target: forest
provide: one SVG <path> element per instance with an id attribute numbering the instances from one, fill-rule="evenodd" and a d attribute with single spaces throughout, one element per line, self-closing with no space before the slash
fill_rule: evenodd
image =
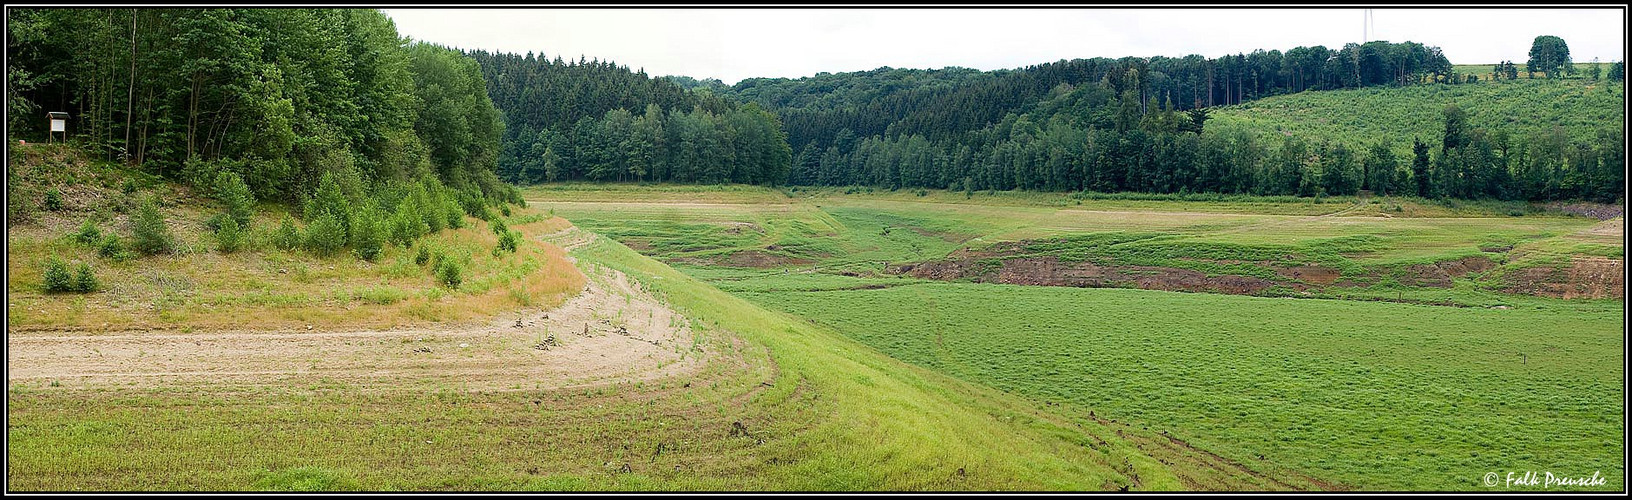
<path id="1" fill-rule="evenodd" d="M 569 62 L 528 54 L 524 56 L 473 51 L 468 54 L 480 63 L 487 80 L 487 90 L 500 110 L 504 110 L 508 126 L 499 162 L 502 178 L 513 183 L 533 183 L 566 180 L 781 184 L 786 178 L 792 154 L 779 119 L 754 103 L 743 105 L 706 92 L 690 93 L 664 79 L 653 79 L 640 72 L 598 60 Z"/>
<path id="2" fill-rule="evenodd" d="M 932 70 L 891 68 L 790 79 L 750 78 L 733 85 L 687 77 L 654 78 L 607 61 L 471 52 L 488 76 L 489 92 L 510 123 L 498 167 L 504 179 L 522 184 L 566 180 L 776 184 L 910 188 L 1285 195 L 1351 195 L 1361 191 L 1440 198 L 1557 199 L 1617 199 L 1623 177 L 1621 131 L 1610 127 L 1585 132 L 1591 140 L 1572 140 L 1581 130 L 1510 130 L 1476 126 L 1457 108 L 1436 109 L 1444 140 L 1404 136 L 1362 146 L 1318 137 L 1276 137 L 1240 132 L 1204 133 L 1209 111 L 1277 95 L 1356 89 L 1475 84 L 1479 75 L 1458 74 L 1438 47 L 1376 41 L 1335 50 L 1319 46 L 1219 57 L 1082 59 L 988 72 L 955 67 Z M 1545 37 L 1547 55 L 1534 55 L 1525 68 L 1551 75 L 1574 71 L 1557 37 Z M 1506 60 L 1494 77 L 1512 79 L 1518 67 Z"/>
<path id="3" fill-rule="evenodd" d="M 44 112 L 68 111 L 74 138 L 97 156 L 134 165 L 167 178 L 210 189 L 219 173 L 239 175 L 259 199 L 297 203 L 312 197 L 324 176 L 336 178 L 353 199 L 373 190 L 367 186 L 433 181 L 471 196 L 502 197 L 510 191 L 494 174 L 504 121 L 485 93 L 482 73 L 475 61 L 452 49 L 403 39 L 389 18 L 374 9 L 10 9 L 8 24 L 8 128 L 11 138 L 45 142 Z"/>
<path id="4" fill-rule="evenodd" d="M 389 18 L 374 10 L 214 9 L 48 9 L 15 11 L 10 22 L 8 96 L 14 138 L 43 139 L 39 114 L 57 109 L 74 113 L 77 135 L 96 153 L 203 186 L 224 170 L 236 173 L 263 199 L 305 200 L 326 172 L 353 186 L 408 180 L 430 172 L 453 189 L 495 196 L 511 184 L 568 181 L 782 184 L 973 190 L 1117 191 L 1322 196 L 1371 192 L 1431 197 L 1617 200 L 1624 175 L 1624 132 L 1616 126 L 1540 131 L 1474 126 L 1456 106 L 1436 109 L 1445 130 L 1440 140 L 1401 136 L 1365 145 L 1305 137 L 1207 131 L 1209 113 L 1281 94 L 1479 84 L 1479 75 L 1457 73 L 1439 47 L 1377 41 L 1331 49 L 1319 45 L 1210 58 L 1202 56 L 1065 60 L 1010 70 L 890 68 L 789 79 L 750 78 L 733 85 L 687 77 L 654 77 L 607 60 L 456 50 L 400 38 Z M 1541 36 L 1524 67 L 1551 78 L 1575 74 L 1562 38 Z M 1516 78 L 1517 64 L 1504 60 L 1487 78 Z M 1625 74 L 1617 62 L 1605 79 L 1619 82 Z"/>

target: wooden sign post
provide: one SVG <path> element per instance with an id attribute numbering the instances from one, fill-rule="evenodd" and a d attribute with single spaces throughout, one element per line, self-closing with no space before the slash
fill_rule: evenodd
<path id="1" fill-rule="evenodd" d="M 63 141 L 66 142 L 66 122 L 70 115 L 65 112 L 48 112 L 47 115 L 49 121 L 48 138 L 47 143 L 51 142 L 51 140 L 57 133 L 61 133 Z"/>

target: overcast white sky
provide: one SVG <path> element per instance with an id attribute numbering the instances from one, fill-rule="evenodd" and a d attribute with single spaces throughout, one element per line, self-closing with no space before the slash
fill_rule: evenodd
<path id="1" fill-rule="evenodd" d="M 573 60 L 581 56 L 611 60 L 654 76 L 675 75 L 720 79 L 729 85 L 748 77 L 801 77 L 823 72 L 862 71 L 884 66 L 921 69 L 957 66 L 989 70 L 1077 58 L 1200 54 L 1211 57 L 1263 48 L 1285 50 L 1301 45 L 1337 48 L 1363 37 L 1363 8 L 1294 9 L 548 9 L 384 9 L 404 36 L 460 48 L 521 53 L 531 51 Z M 1370 40 L 1411 41 L 1440 47 L 1454 64 L 1478 64 L 1510 59 L 1522 65 L 1535 35 L 1557 35 L 1568 43 L 1574 61 L 1615 61 L 1623 59 L 1626 34 L 1622 9 L 1374 9 Z"/>

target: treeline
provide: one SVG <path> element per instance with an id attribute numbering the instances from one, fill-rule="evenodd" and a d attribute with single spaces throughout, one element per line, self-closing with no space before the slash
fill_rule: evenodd
<path id="1" fill-rule="evenodd" d="M 1445 109 L 1445 138 L 1441 144 L 1414 144 L 1412 156 L 1400 156 L 1391 144 L 1379 143 L 1356 149 L 1343 143 L 1305 140 L 1295 136 L 1268 139 L 1241 132 L 1204 133 L 1207 113 L 1203 108 L 1181 113 L 1169 100 L 1141 99 L 1137 86 L 1112 79 L 1080 88 L 1060 87 L 1031 113 L 1009 115 L 996 124 L 953 140 L 935 140 L 922 135 L 857 137 L 845 130 L 827 149 L 809 143 L 796 155 L 788 183 L 799 185 L 865 185 L 889 188 L 934 188 L 960 190 L 1029 190 L 1170 193 L 1242 193 L 1258 195 L 1353 195 L 1364 189 L 1385 195 L 1404 194 L 1438 198 L 1589 199 L 1612 201 L 1622 196 L 1624 173 L 1623 131 L 1615 127 L 1598 131 L 1595 140 L 1571 142 L 1561 128 L 1522 137 L 1468 126 L 1465 113 L 1453 106 Z"/>
<path id="2" fill-rule="evenodd" d="M 44 111 L 68 111 L 73 138 L 104 159 L 128 162 L 170 178 L 208 188 L 221 171 L 239 175 L 259 198 L 302 203 L 313 195 L 321 178 L 358 179 L 365 186 L 406 183 L 430 176 L 467 196 L 495 197 L 512 195 L 494 173 L 504 123 L 488 97 L 477 63 L 459 52 L 435 45 L 408 42 L 399 36 L 392 21 L 378 11 L 353 9 L 10 9 L 8 24 L 8 128 L 13 139 L 45 140 Z"/>
<path id="3" fill-rule="evenodd" d="M 792 153 L 778 117 L 752 104 L 744 106 L 705 91 L 688 92 L 669 79 L 652 79 L 643 72 L 597 60 L 564 61 L 531 54 L 521 55 L 475 51 L 467 53 L 478 62 L 487 78 L 488 91 L 508 123 L 498 163 L 499 174 L 510 182 L 533 183 L 559 180 L 768 183 L 784 182 Z"/>
<path id="4" fill-rule="evenodd" d="M 1412 42 L 1396 43 L 1378 41 L 1329 49 L 1323 46 L 1299 47 L 1286 51 L 1262 50 L 1210 59 L 1202 56 L 1070 60 L 1031 66 L 1012 71 L 976 72 L 959 68 L 932 71 L 889 69 L 796 79 L 747 79 L 732 87 L 729 95 L 763 105 L 782 117 L 795 148 L 814 142 L 817 148 L 829 147 L 846 128 L 858 137 L 921 135 L 931 139 L 948 139 L 991 125 L 1007 114 L 1025 112 L 1060 85 L 1083 86 L 1109 79 L 1129 81 L 1139 91 L 1141 104 L 1150 98 L 1172 101 L 1179 110 L 1236 104 L 1259 98 L 1313 89 L 1324 90 L 1373 86 L 1463 82 L 1440 49 Z"/>
<path id="5" fill-rule="evenodd" d="M 657 104 L 650 104 L 637 116 L 619 107 L 598 118 L 582 117 L 569 128 L 557 130 L 545 128 L 532 137 L 518 137 L 506 145 L 519 151 L 512 163 L 500 165 L 506 176 L 516 182 L 534 183 L 564 180 L 777 184 L 786 180 L 792 154 L 777 118 L 752 103 L 717 115 L 698 106 L 687 112 L 677 108 L 664 112 Z"/>

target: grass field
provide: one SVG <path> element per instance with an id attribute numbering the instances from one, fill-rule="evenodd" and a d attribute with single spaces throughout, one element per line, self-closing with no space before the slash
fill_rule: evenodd
<path id="1" fill-rule="evenodd" d="M 642 188 L 624 185 L 616 201 L 580 195 L 557 201 L 546 191 L 527 192 L 534 204 L 668 262 L 719 289 L 834 330 L 902 361 L 1021 395 L 1078 416 L 1089 413 L 1171 436 L 1252 467 L 1368 490 L 1481 490 L 1484 473 L 1533 470 L 1575 475 L 1603 474 L 1611 491 L 1623 486 L 1624 306 L 1621 300 L 1564 300 L 1508 294 L 1474 278 L 1459 278 L 1451 288 L 1357 289 L 1353 298 L 1399 295 L 1424 302 L 1446 301 L 1479 307 L 1450 307 L 1340 300 L 1299 300 L 1172 292 L 933 282 L 880 273 L 882 263 L 922 260 L 1019 239 L 1064 237 L 1067 242 L 1137 234 L 1151 237 L 1109 247 L 1125 258 L 1149 254 L 1173 260 L 1219 252 L 1306 252 L 1337 266 L 1377 267 L 1485 254 L 1500 261 L 1497 271 L 1583 257 L 1623 258 L 1619 243 L 1595 220 L 1529 210 L 1532 215 L 1511 216 L 1512 206 L 1465 204 L 1446 206 L 1412 200 L 1249 201 L 1081 200 L 1030 193 L 851 193 L 827 190 L 769 193 L 756 202 L 716 203 L 705 194 L 677 203 L 627 201 Z M 779 259 L 731 260 L 737 253 L 773 254 Z M 1484 252 L 1490 246 L 1512 246 L 1507 253 Z"/>
<path id="2" fill-rule="evenodd" d="M 454 378 L 429 379 L 398 387 L 371 388 L 317 378 L 299 383 L 88 387 L 73 382 L 12 384 L 8 394 L 8 482 L 14 490 L 132 489 L 385 490 L 618 490 L 1113 489 L 1297 489 L 1321 487 L 1296 475 L 1270 480 L 1267 467 L 1237 468 L 1144 429 L 1059 414 L 1029 400 L 903 363 L 827 330 L 754 306 L 602 238 L 573 251 L 581 269 L 615 268 L 667 298 L 709 339 L 710 364 L 694 376 L 651 383 L 572 388 L 471 391 Z"/>
<path id="3" fill-rule="evenodd" d="M 470 250 L 468 282 L 456 292 L 439 291 L 423 272 L 391 274 L 405 250 L 391 249 L 377 265 L 270 250 L 225 255 L 191 250 L 107 266 L 63 238 L 77 218 L 43 213 L 41 222 L 8 230 L 12 325 L 7 345 L 71 334 L 96 355 L 81 364 L 118 356 L 143 369 L 122 380 L 108 372 L 8 379 L 8 486 L 14 490 L 1316 490 L 1389 489 L 1477 490 L 1485 472 L 1539 470 L 1575 476 L 1600 471 L 1614 489 L 1623 479 L 1623 307 L 1620 301 L 1548 299 L 1499 293 L 1468 279 L 1449 289 L 1407 290 L 1505 309 L 925 281 L 882 272 L 886 264 L 926 260 L 1018 240 L 1155 233 L 1160 238 L 1116 251 L 1173 260 L 1222 251 L 1300 249 L 1361 266 L 1455 257 L 1493 243 L 1513 246 L 1512 255 L 1546 265 L 1584 255 L 1619 260 L 1618 226 L 1550 213 L 1508 217 L 1514 205 L 1437 205 L 1413 200 L 1301 199 L 1176 200 L 1010 193 L 783 191 L 764 188 L 566 185 L 527 191 L 531 206 L 511 218 L 527 252 L 494 258 L 485 223 L 432 236 L 429 243 Z M 541 379 L 498 366 L 472 372 L 469 360 L 494 359 L 507 364 L 594 364 L 533 346 L 548 334 L 508 314 L 551 314 L 615 274 L 673 310 L 692 334 L 681 349 L 696 368 L 670 377 L 631 372 L 593 381 Z M 233 355 L 279 365 L 273 374 L 165 374 L 192 361 L 136 351 L 173 337 L 229 335 L 266 342 Z M 109 291 L 82 297 L 39 293 L 29 263 L 53 251 L 96 262 L 105 282 L 136 294 L 128 309 Z M 293 328 L 306 321 L 371 330 L 337 340 L 275 332 L 226 332 L 234 319 Z M 313 297 L 283 304 L 228 302 L 251 279 Z M 154 270 L 195 283 L 163 308 L 142 307 L 165 296 Z M 592 315 L 611 323 L 633 296 L 614 295 Z M 353 351 L 377 356 L 343 373 L 323 369 Z M 384 304 L 354 294 L 385 285 L 402 291 Z M 180 220 L 202 219 L 205 208 L 183 204 L 168 212 Z M 274 341 L 307 345 L 280 359 L 269 355 Z M 182 238 L 207 249 L 209 235 L 183 227 Z M 275 272 L 271 265 L 307 268 L 305 280 Z M 200 346 L 199 356 L 224 356 L 220 349 Z"/>
<path id="4" fill-rule="evenodd" d="M 1246 261 L 1220 268 L 1210 261 L 1262 254 L 1266 260 L 1318 264 L 1356 276 L 1397 273 L 1410 266 L 1480 255 L 1508 268 L 1534 265 L 1539 257 L 1567 261 L 1577 256 L 1616 256 L 1619 246 L 1609 240 L 1577 240 L 1599 222 L 1590 219 L 1542 212 L 1522 204 L 1435 203 L 1391 198 L 1305 200 L 1272 198 L 1253 201 L 1077 200 L 1058 194 L 1054 204 L 1039 195 L 932 193 L 924 197 L 903 193 L 844 194 L 834 190 L 802 191 L 784 197 L 767 188 L 758 202 L 726 203 L 608 201 L 643 197 L 628 191 L 597 201 L 581 193 L 556 202 L 545 190 L 527 192 L 543 208 L 683 269 L 711 268 L 732 269 L 714 283 L 730 289 L 750 277 L 780 275 L 787 269 L 879 276 L 887 265 L 944 258 L 956 250 L 983 250 L 1001 242 L 1057 238 L 1110 237 L 1119 244 L 1081 250 L 1075 258 L 1095 258 L 1129 263 L 1273 277 L 1274 271 Z M 1355 296 L 1411 296 L 1424 302 L 1457 301 L 1472 305 L 1497 305 L 1507 300 L 1488 292 L 1507 283 L 1488 281 L 1445 289 L 1400 289 L 1386 284 L 1344 292 Z M 1072 259 L 1072 249 L 1054 252 Z M 1514 247 L 1507 253 L 1485 250 Z"/>
<path id="5" fill-rule="evenodd" d="M 1477 490 L 1486 471 L 1547 470 L 1580 475 L 1602 470 L 1611 490 L 1620 488 L 1624 474 L 1623 339 L 1619 325 L 1625 313 L 1618 303 L 1551 304 L 1505 310 L 1468 309 L 1324 300 L 1291 300 L 1137 290 L 1086 289 L 979 284 L 918 284 L 875 290 L 800 292 L 738 292 L 749 299 L 828 326 L 899 359 L 1042 400 L 1071 402 L 1110 418 L 1140 422 L 1169 432 L 1209 450 L 1246 461 L 1264 460 L 1362 489 Z"/>

